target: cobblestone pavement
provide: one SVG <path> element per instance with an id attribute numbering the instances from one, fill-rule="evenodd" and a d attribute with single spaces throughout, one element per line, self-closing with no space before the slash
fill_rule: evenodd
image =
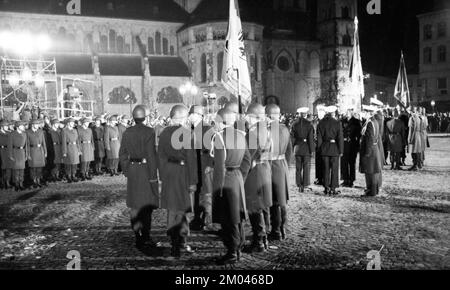
<path id="1" fill-rule="evenodd" d="M 383 193 L 374 199 L 361 198 L 364 184 L 363 177 L 359 173 L 355 189 L 342 189 L 342 194 L 336 197 L 327 197 L 322 194 L 322 188 L 313 185 L 313 192 L 300 194 L 292 185 L 289 209 L 288 240 L 272 245 L 268 252 L 254 255 L 244 254 L 242 261 L 227 269 L 365 269 L 367 262 L 366 254 L 371 250 L 381 250 L 381 269 L 450 269 L 450 138 L 430 138 L 432 148 L 427 153 L 426 168 L 421 172 L 395 171 L 385 170 Z M 153 237 L 162 242 L 162 247 L 146 256 L 133 247 L 134 238 L 129 225 L 128 211 L 125 205 L 125 177 L 101 177 L 89 182 L 68 185 L 64 183 L 54 184 L 42 190 L 17 193 L 12 191 L 2 191 L 0 195 L 0 269 L 65 269 L 69 259 L 65 257 L 71 249 L 81 252 L 81 269 L 224 269 L 215 265 L 214 259 L 225 251 L 218 237 L 209 233 L 191 233 L 190 242 L 196 250 L 195 254 L 177 259 L 171 258 L 169 240 L 165 233 L 165 212 L 159 209 L 154 216 Z M 292 181 L 295 169 L 291 169 Z"/>

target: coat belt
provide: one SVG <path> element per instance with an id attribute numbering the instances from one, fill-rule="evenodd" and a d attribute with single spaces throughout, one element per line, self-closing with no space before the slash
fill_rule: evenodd
<path id="1" fill-rule="evenodd" d="M 77 145 L 77 142 L 67 142 L 67 145 Z"/>
<path id="2" fill-rule="evenodd" d="M 147 162 L 148 161 L 144 158 L 130 158 L 129 160 L 131 164 L 137 164 L 141 165 L 142 164 L 146 164 Z"/>
<path id="3" fill-rule="evenodd" d="M 37 145 L 30 145 L 30 148 L 39 148 L 43 145 L 39 144 L 35 144 Z"/>
<path id="4" fill-rule="evenodd" d="M 9 147 L 6 146 L 0 146 L 0 149 L 5 149 Z"/>
<path id="5" fill-rule="evenodd" d="M 120 139 L 118 138 L 110 138 L 110 141 L 117 141 Z"/>
<path id="6" fill-rule="evenodd" d="M 170 163 L 178 164 L 179 165 L 183 166 L 187 163 L 183 160 L 182 160 L 174 158 L 169 158 L 168 161 Z"/>
<path id="7" fill-rule="evenodd" d="M 276 156 L 270 159 L 270 161 L 274 161 L 285 160 L 285 155 L 278 155 L 280 156 Z"/>
<path id="8" fill-rule="evenodd" d="M 334 139 L 332 139 L 325 142 L 333 143 L 336 143 L 336 140 Z"/>
<path id="9" fill-rule="evenodd" d="M 82 144 L 91 144 L 91 141 L 81 141 Z"/>
<path id="10" fill-rule="evenodd" d="M 24 150 L 26 148 L 22 147 L 17 147 L 15 146 L 12 148 L 20 150 Z"/>

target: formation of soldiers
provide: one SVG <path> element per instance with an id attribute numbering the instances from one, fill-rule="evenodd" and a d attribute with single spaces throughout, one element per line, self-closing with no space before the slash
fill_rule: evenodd
<path id="1" fill-rule="evenodd" d="M 120 142 L 124 131 L 129 127 L 130 121 L 125 115 L 118 119 L 116 115 L 106 118 L 99 116 L 94 119 L 84 118 L 79 119 L 67 118 L 65 120 L 51 119 L 42 114 L 42 118 L 32 118 L 28 121 L 13 121 L 1 120 L 0 125 L 0 159 L 2 171 L 0 188 L 5 189 L 13 189 L 20 191 L 31 188 L 39 188 L 45 186 L 50 182 L 59 182 L 64 180 L 69 183 L 90 180 L 96 175 L 103 175 L 105 171 L 102 166 L 106 165 L 106 172 L 113 176 L 118 175 Z"/>
<path id="2" fill-rule="evenodd" d="M 69 118 L 62 122 L 56 119 L 48 121 L 32 120 L 27 124 L 22 121 L 11 123 L 4 120 L 0 123 L 0 153 L 2 169 L 2 187 L 7 188 L 13 184 L 18 191 L 24 189 L 24 169 L 29 168 L 32 187 L 40 187 L 47 181 L 60 181 L 63 175 L 68 183 L 91 179 L 90 166 L 95 174 L 102 174 L 103 161 L 111 177 L 118 174 L 119 164 L 127 180 L 127 205 L 130 209 L 130 223 L 136 239 L 136 247 L 144 251 L 161 245 L 151 238 L 152 214 L 158 208 L 167 209 L 167 233 L 171 241 L 171 254 L 175 257 L 195 251 L 189 246 L 188 237 L 191 230 L 209 230 L 220 223 L 220 234 L 227 252 L 216 261 L 220 264 L 230 264 L 239 261 L 242 251 L 250 253 L 267 251 L 271 242 L 284 240 L 287 236 L 286 227 L 288 219 L 287 205 L 289 200 L 289 165 L 295 157 L 296 171 L 296 183 L 300 192 L 311 190 L 311 158 L 316 158 L 316 184 L 323 185 L 325 194 L 332 196 L 339 194 L 338 187 L 353 187 L 356 177 L 356 162 L 359 153 L 359 171 L 365 175 L 366 187 L 364 196 L 377 196 L 382 185 L 382 171 L 389 153 L 393 171 L 402 169 L 408 149 L 412 156 L 414 165 L 408 170 L 422 169 L 427 145 L 427 120 L 424 108 L 397 109 L 383 112 L 381 104 L 365 106 L 360 114 L 351 111 L 339 112 L 335 106 L 318 108 L 318 122 L 312 122 L 308 116 L 308 108 L 299 108 L 297 117 L 290 128 L 282 123 L 280 108 L 276 105 L 250 104 L 243 115 L 238 103 L 227 103 L 216 115 L 215 119 L 206 118 L 203 107 L 195 105 L 189 109 L 182 105 L 173 106 L 168 119 L 152 120 L 149 107 L 137 105 L 133 111 L 133 119 L 110 117 L 106 122 L 101 118 L 76 120 Z M 244 222 L 249 220 L 253 238 L 247 243 L 245 239 Z M 339 185 L 339 174 L 344 183 Z"/>

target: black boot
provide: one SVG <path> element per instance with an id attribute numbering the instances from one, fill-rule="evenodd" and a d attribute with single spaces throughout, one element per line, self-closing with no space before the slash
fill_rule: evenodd
<path id="1" fill-rule="evenodd" d="M 286 233 L 284 227 L 280 227 L 281 239 L 284 240 L 286 239 Z"/>
<path id="2" fill-rule="evenodd" d="M 86 176 L 85 176 L 87 180 L 92 180 L 92 176 L 90 174 L 86 174 Z"/>
<path id="3" fill-rule="evenodd" d="M 181 256 L 181 249 L 180 242 L 178 237 L 173 237 L 172 235 L 171 240 L 171 246 L 172 244 L 171 252 L 171 256 L 178 258 Z"/>
<path id="4" fill-rule="evenodd" d="M 238 261 L 238 257 L 237 252 L 231 250 L 227 250 L 229 251 L 222 257 L 218 259 L 217 264 L 219 265 L 227 265 L 234 264 Z M 240 260 L 240 256 L 239 254 L 239 258 Z"/>

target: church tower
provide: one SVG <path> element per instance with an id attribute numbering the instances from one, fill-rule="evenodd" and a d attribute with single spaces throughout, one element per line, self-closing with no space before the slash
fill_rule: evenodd
<path id="1" fill-rule="evenodd" d="M 357 11 L 357 0 L 318 0 L 317 5 L 317 36 L 321 43 L 321 98 L 315 102 L 318 104 L 335 105 L 341 103 L 343 98 L 351 93 L 350 88 L 349 73 L 353 47 L 353 37 L 355 26 L 354 21 Z"/>
<path id="2" fill-rule="evenodd" d="M 187 12 L 189 13 L 189 14 L 193 12 L 202 1 L 203 0 L 174 0 L 174 2 L 178 4 L 180 6 Z"/>

